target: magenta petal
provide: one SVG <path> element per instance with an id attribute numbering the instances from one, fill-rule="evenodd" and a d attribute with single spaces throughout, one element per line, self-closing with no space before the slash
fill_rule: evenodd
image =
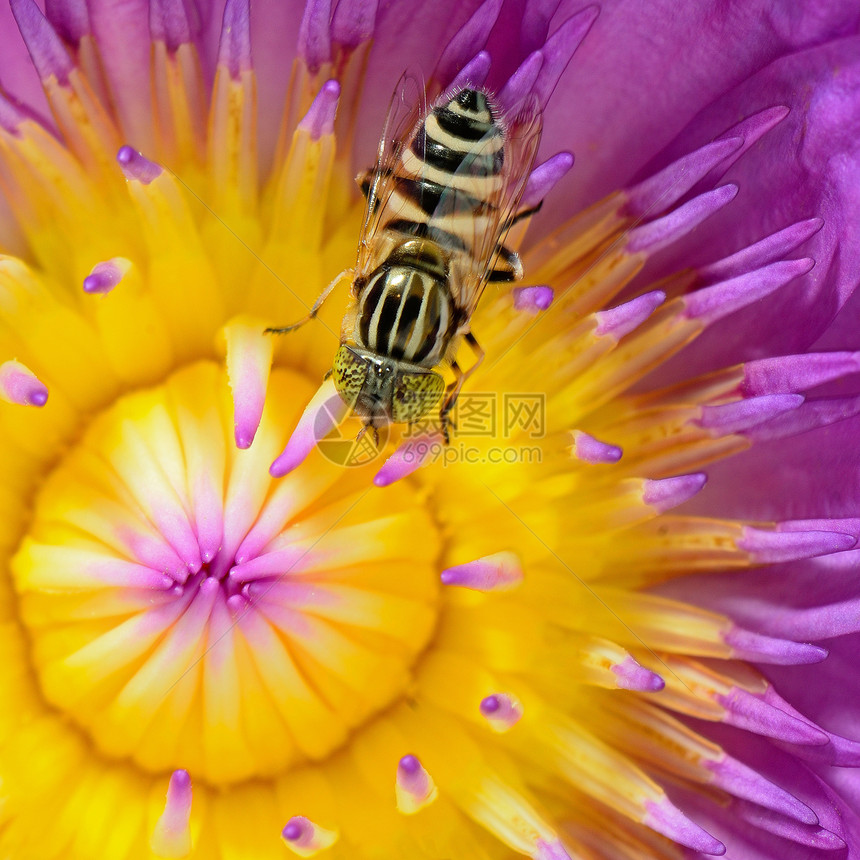
<path id="1" fill-rule="evenodd" d="M 551 201 L 553 211 L 577 209 L 628 183 L 631 177 L 672 140 L 705 106 L 719 97 L 783 55 L 802 57 L 801 49 L 857 32 L 860 15 L 851 3 L 826 3 L 814 7 L 800 6 L 790 0 L 756 0 L 733 6 L 653 0 L 647 4 L 631 0 L 606 0 L 589 36 L 578 49 L 574 65 L 555 92 L 546 137 L 580 153 L 590 153 L 589 163 L 570 201 Z M 721 126 L 703 129 L 693 144 L 675 148 L 655 169 L 713 139 L 750 112 L 780 103 L 793 105 L 801 98 L 801 88 L 795 83 L 790 101 L 765 92 L 745 104 L 735 97 L 732 114 L 723 116 Z"/>
<path id="2" fill-rule="evenodd" d="M 860 126 L 860 102 L 854 96 L 860 83 L 860 37 L 823 46 L 778 60 L 706 109 L 672 147 L 673 153 L 688 151 L 692 144 L 722 131 L 739 112 L 786 103 L 792 112 L 731 168 L 725 178 L 745 189 L 731 212 L 719 213 L 703 225 L 694 238 L 674 246 L 651 274 L 657 277 L 682 265 L 705 266 L 719 256 L 729 255 L 793 223 L 823 221 L 823 226 L 803 244 L 803 253 L 815 261 L 815 268 L 766 301 L 746 311 L 729 326 L 704 336 L 684 355 L 687 373 L 713 368 L 723 361 L 802 351 L 819 337 L 855 289 L 860 261 L 860 239 L 851 226 L 860 220 L 860 197 L 856 192 L 860 178 L 860 154 L 857 131 Z M 830 334 L 829 348 L 856 348 L 860 341 L 852 314 Z M 786 325 L 786 320 L 802 320 L 802 324 Z"/>

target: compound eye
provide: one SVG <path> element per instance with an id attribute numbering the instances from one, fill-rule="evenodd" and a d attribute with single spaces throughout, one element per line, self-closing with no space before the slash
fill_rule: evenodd
<path id="1" fill-rule="evenodd" d="M 366 379 L 368 368 L 367 361 L 345 346 L 341 346 L 335 356 L 332 369 L 332 374 L 336 390 L 347 405 L 354 407 Z"/>
<path id="2" fill-rule="evenodd" d="M 398 374 L 395 383 L 392 401 L 392 421 L 399 423 L 411 423 L 416 421 L 437 405 L 445 389 L 444 379 L 437 373 L 429 371 L 427 372 L 403 372 Z"/>

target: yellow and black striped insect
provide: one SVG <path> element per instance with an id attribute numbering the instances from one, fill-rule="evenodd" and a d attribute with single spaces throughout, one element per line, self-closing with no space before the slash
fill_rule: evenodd
<path id="1" fill-rule="evenodd" d="M 529 102 L 512 116 L 506 116 L 486 90 L 466 87 L 444 94 L 429 110 L 411 106 L 402 89 L 395 95 L 379 148 L 376 166 L 359 178 L 367 203 L 348 305 L 331 373 L 338 393 L 364 423 L 363 431 L 393 422 L 414 423 L 438 405 L 441 430 L 447 442 L 449 417 L 463 384 L 484 356 L 470 329 L 470 320 L 488 281 L 512 281 L 523 277 L 519 257 L 501 244 L 512 225 L 527 213 L 516 212 L 534 160 L 541 132 L 541 113 L 536 101 Z M 308 316 L 290 327 L 266 330 L 278 333 L 291 331 L 314 317 L 344 272 L 320 296 Z M 473 349 L 477 361 L 464 373 L 455 356 L 462 339 Z M 449 384 L 433 369 L 447 363 L 454 377 Z"/>

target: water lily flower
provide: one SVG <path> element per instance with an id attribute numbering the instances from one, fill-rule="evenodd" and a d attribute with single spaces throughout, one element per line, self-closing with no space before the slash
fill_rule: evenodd
<path id="1" fill-rule="evenodd" d="M 860 851 L 857 454 L 857 286 L 860 279 L 860 11 L 854 2 L 556 2 L 287 2 L 130 0 L 14 0 L 3 13 L 0 112 L 0 449 L 4 553 L 0 643 L 0 855 L 18 860 L 364 858 L 637 860 L 722 855 L 745 859 L 855 857 Z M 472 324 L 488 356 L 465 388 L 450 446 L 427 431 L 392 430 L 380 457 L 337 428 L 346 411 L 322 380 L 336 350 L 347 285 L 340 283 L 315 322 L 278 339 L 263 330 L 303 317 L 327 282 L 354 263 L 364 204 L 353 177 L 372 163 L 396 82 L 410 68 L 432 100 L 451 87 L 487 87 L 504 111 L 530 98 L 542 107 L 545 134 L 521 205 L 543 209 L 511 232 L 526 274 L 516 289 L 489 286 Z"/>

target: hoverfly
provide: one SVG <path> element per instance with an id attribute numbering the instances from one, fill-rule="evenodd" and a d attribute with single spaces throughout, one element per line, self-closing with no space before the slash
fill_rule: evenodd
<path id="1" fill-rule="evenodd" d="M 414 423 L 438 405 L 442 433 L 447 443 L 449 415 L 468 376 L 476 369 L 485 355 L 470 330 L 470 320 L 487 283 L 519 280 L 523 270 L 517 254 L 501 244 L 512 225 L 535 210 L 516 212 L 534 161 L 543 123 L 537 100 L 531 100 L 514 115 L 506 115 L 485 89 L 465 87 L 444 94 L 428 109 L 406 108 L 403 118 L 396 117 L 408 103 L 401 90 L 393 100 L 374 168 L 357 178 L 367 199 L 355 270 L 338 276 L 322 293 L 307 316 L 296 324 L 266 331 L 285 334 L 313 318 L 344 274 L 352 276 L 349 304 L 343 319 L 340 343 L 331 371 L 338 394 L 364 423 L 361 433 L 392 423 Z M 462 339 L 468 343 L 477 359 L 466 372 L 455 359 Z M 433 369 L 443 363 L 449 366 L 455 378 L 449 384 Z"/>

